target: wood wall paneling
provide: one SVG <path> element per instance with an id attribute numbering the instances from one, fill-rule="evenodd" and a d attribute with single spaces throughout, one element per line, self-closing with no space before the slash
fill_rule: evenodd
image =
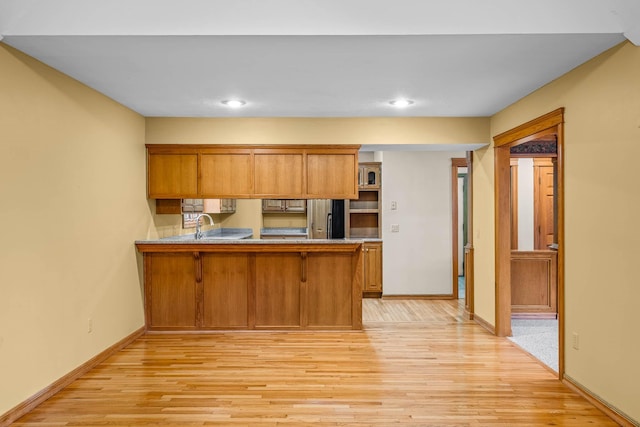
<path id="1" fill-rule="evenodd" d="M 511 268 L 511 289 L 512 313 L 550 313 L 554 315 L 557 311 L 557 252 L 549 250 L 539 250 L 537 251 L 512 251 Z"/>

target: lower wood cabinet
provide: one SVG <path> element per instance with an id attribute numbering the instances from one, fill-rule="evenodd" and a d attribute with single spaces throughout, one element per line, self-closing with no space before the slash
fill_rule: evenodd
<path id="1" fill-rule="evenodd" d="M 248 324 L 249 258 L 246 254 L 214 254 L 201 254 L 202 264 L 202 327 L 209 328 L 247 328 Z"/>
<path id="2" fill-rule="evenodd" d="M 193 255 L 188 253 L 161 253 L 152 255 L 146 273 L 151 279 L 148 285 L 147 293 L 154 296 L 147 299 L 147 315 L 149 323 L 154 327 L 167 328 L 196 329 L 196 280 Z"/>
<path id="3" fill-rule="evenodd" d="M 320 245 L 283 243 L 276 245 L 244 245 L 194 244 L 192 250 L 182 250 L 178 252 L 156 252 L 162 245 L 144 245 L 145 288 L 145 312 L 147 328 L 151 330 L 276 329 L 362 329 L 362 296 L 363 252 L 360 244 L 333 244 L 325 253 Z M 242 250 L 248 246 L 254 246 L 255 252 Z M 209 246 L 209 252 L 202 249 Z"/>
<path id="4" fill-rule="evenodd" d="M 363 285 L 364 296 L 369 297 L 380 297 L 382 294 L 382 242 L 366 242 L 363 244 L 364 260 L 364 287 Z"/>
<path id="5" fill-rule="evenodd" d="M 306 326 L 310 328 L 349 327 L 352 321 L 352 314 L 353 288 L 351 284 L 353 261 L 349 254 L 309 254 L 307 258 L 307 271 L 305 275 L 307 295 L 305 307 L 306 311 Z"/>
<path id="6" fill-rule="evenodd" d="M 256 290 L 255 297 L 255 328 L 299 327 L 301 323 L 301 297 L 302 263 L 301 254 L 255 254 L 255 263 L 256 279 L 255 286 Z"/>

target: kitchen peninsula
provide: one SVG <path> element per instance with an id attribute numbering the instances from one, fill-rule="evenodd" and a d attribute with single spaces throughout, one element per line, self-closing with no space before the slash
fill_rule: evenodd
<path id="1" fill-rule="evenodd" d="M 228 329 L 362 329 L 363 252 L 362 241 L 336 240 L 257 240 L 242 238 L 236 240 L 183 238 L 185 237 L 135 242 L 144 259 L 144 283 L 146 328 L 153 331 L 198 331 Z M 147 144 L 147 198 L 156 200 L 156 206 L 179 205 L 179 199 L 240 198 L 272 199 L 276 198 L 305 200 L 317 198 L 354 199 L 358 197 L 358 146 L 312 145 L 163 145 Z"/>
<path id="2" fill-rule="evenodd" d="M 146 326 L 149 331 L 195 331 L 241 329 L 362 329 L 362 285 L 363 267 L 362 242 L 355 240 L 200 240 L 190 239 L 174 240 L 161 239 L 135 242 L 144 259 L 144 281 Z"/>

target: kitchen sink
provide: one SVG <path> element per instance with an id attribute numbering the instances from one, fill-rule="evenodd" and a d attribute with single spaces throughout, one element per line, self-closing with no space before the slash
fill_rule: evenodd
<path id="1" fill-rule="evenodd" d="M 232 240 L 252 239 L 253 234 L 252 229 L 246 228 L 218 228 L 216 229 L 212 229 L 202 232 L 202 238 L 197 241 Z M 179 235 L 162 238 L 161 240 L 172 241 L 195 241 L 195 233 L 190 233 L 185 235 Z"/>

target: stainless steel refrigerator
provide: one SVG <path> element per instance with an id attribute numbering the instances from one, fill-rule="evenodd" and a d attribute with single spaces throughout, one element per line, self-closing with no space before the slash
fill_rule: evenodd
<path id="1" fill-rule="evenodd" d="M 345 200 L 319 199 L 313 199 L 308 201 L 307 218 L 309 234 L 309 238 L 314 239 L 341 239 L 345 237 Z"/>

